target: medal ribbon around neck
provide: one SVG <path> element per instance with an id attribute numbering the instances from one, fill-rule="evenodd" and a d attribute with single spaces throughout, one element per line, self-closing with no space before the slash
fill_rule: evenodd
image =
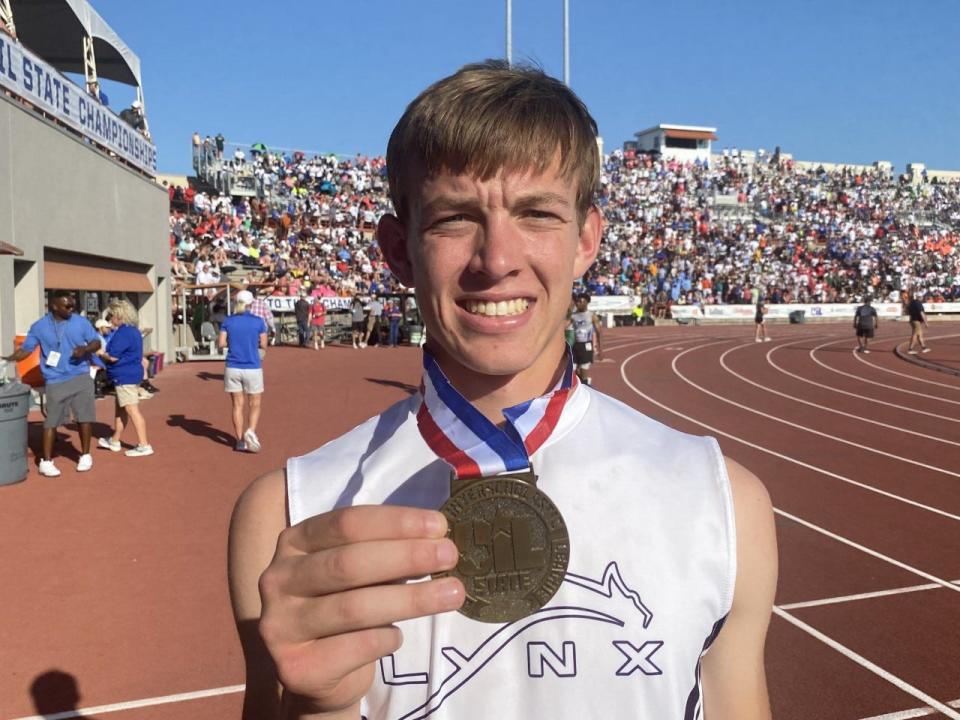
<path id="1" fill-rule="evenodd" d="M 579 382 L 573 371 L 573 361 L 568 347 L 566 355 L 566 367 L 558 384 L 547 394 L 502 410 L 507 422 L 503 429 L 488 420 L 457 391 L 444 374 L 433 356 L 425 350 L 423 360 L 424 372 L 420 390 L 423 398 L 417 417 L 420 433 L 431 450 L 451 466 L 458 478 L 488 477 L 507 472 L 521 471 L 530 468 L 530 458 L 550 436 L 557 424 L 568 398 Z"/>

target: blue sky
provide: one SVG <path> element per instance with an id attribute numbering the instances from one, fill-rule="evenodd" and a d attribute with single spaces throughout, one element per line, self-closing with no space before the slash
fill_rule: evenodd
<path id="1" fill-rule="evenodd" d="M 717 126 L 717 147 L 780 148 L 798 159 L 864 163 L 889 159 L 901 172 L 907 162 L 923 162 L 932 169 L 960 169 L 960 94 L 958 90 L 960 4 L 954 0 L 809 0 L 789 3 L 754 0 L 646 2 L 623 0 L 571 0 L 571 85 L 595 114 L 608 151 L 640 130 L 660 122 Z M 149 122 L 158 147 L 160 172 L 189 173 L 191 133 L 222 134 L 229 140 L 344 154 L 379 154 L 404 107 L 425 86 L 466 63 L 505 54 L 505 0 L 275 0 L 255 3 L 244 0 L 92 0 L 92 4 L 141 58 Z M 562 73 L 562 0 L 513 0 L 513 58 L 534 60 L 558 78 Z M 130 89 L 114 86 L 107 89 L 115 109 L 133 99 Z"/>

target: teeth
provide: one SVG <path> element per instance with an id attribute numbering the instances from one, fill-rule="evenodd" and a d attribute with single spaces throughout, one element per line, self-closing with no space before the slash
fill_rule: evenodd
<path id="1" fill-rule="evenodd" d="M 525 312 L 529 304 L 525 298 L 517 298 L 498 302 L 470 301 L 466 302 L 466 308 L 470 313 L 483 315 L 491 317 L 498 316 L 505 316 L 519 314 Z"/>

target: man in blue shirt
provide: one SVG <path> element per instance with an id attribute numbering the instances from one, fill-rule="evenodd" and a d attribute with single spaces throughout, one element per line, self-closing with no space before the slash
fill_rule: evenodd
<path id="1" fill-rule="evenodd" d="M 15 361 L 26 359 L 39 345 L 41 352 L 41 368 L 46 387 L 46 410 L 42 446 L 42 458 L 39 464 L 39 473 L 52 478 L 62 474 L 52 461 L 53 446 L 58 426 L 68 422 L 71 410 L 79 426 L 81 453 L 77 468 L 79 472 L 89 471 L 93 465 L 90 451 L 92 423 L 95 419 L 94 381 L 90 373 L 90 362 L 92 355 L 101 345 L 100 337 L 88 320 L 74 313 L 75 301 L 70 291 L 54 290 L 49 295 L 49 313 L 32 325 L 20 349 L 4 359 Z"/>
<path id="2" fill-rule="evenodd" d="M 267 326 L 263 319 L 249 312 L 255 296 L 245 289 L 237 294 L 234 313 L 222 323 L 218 339 L 218 348 L 228 348 L 224 373 L 225 391 L 231 394 L 233 423 L 237 439 L 235 450 L 240 451 L 258 452 L 261 446 L 256 431 L 261 409 L 261 397 L 264 387 L 260 352 L 265 352 L 267 345 Z M 249 417 L 245 425 L 245 409 L 249 404 Z"/>

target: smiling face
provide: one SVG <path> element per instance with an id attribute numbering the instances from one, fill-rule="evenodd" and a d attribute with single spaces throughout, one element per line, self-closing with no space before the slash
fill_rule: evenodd
<path id="1" fill-rule="evenodd" d="M 530 397 L 546 391 L 559 365 L 564 348 L 563 329 L 573 280 L 583 274 L 595 259 L 603 224 L 598 210 L 590 207 L 581 224 L 578 219 L 576 182 L 559 173 L 558 161 L 541 174 L 531 171 L 499 173 L 486 180 L 443 172 L 426 179 L 413 201 L 409 221 L 404 225 L 393 216 L 385 216 L 379 228 L 380 243 L 391 267 L 405 285 L 415 287 L 431 350 L 448 376 L 462 391 L 487 379 L 495 384 L 518 380 Z"/>

